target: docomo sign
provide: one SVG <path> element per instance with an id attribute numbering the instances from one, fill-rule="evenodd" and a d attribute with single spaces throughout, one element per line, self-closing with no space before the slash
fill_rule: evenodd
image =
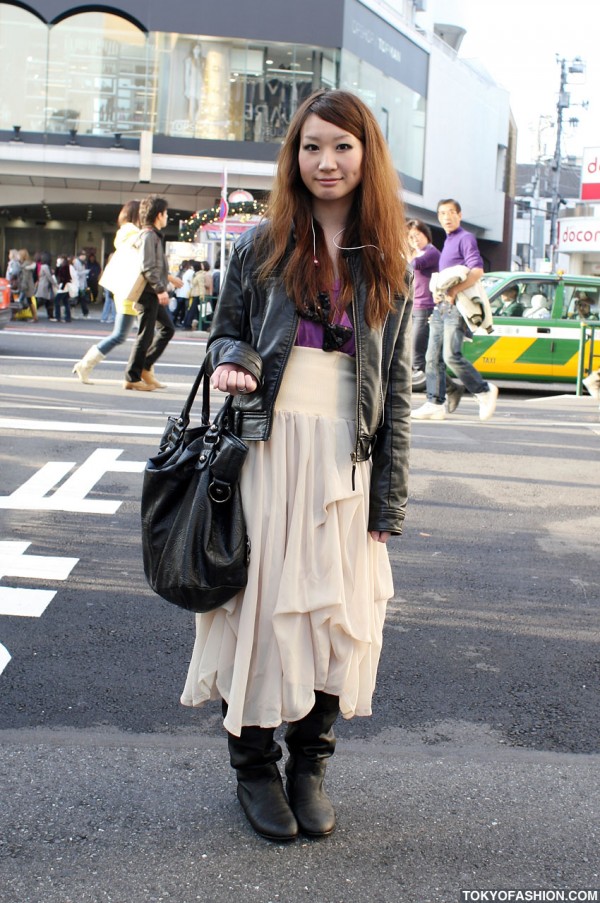
<path id="1" fill-rule="evenodd" d="M 559 220 L 558 228 L 559 236 L 559 248 L 561 252 L 594 251 L 600 251 L 600 219 L 573 217 L 566 219 Z"/>
<path id="2" fill-rule="evenodd" d="M 600 148 L 587 148 L 583 150 L 582 163 L 581 196 L 581 200 L 600 200 Z"/>

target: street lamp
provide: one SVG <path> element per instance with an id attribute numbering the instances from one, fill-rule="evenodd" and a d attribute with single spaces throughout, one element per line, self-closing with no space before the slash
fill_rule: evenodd
<path id="1" fill-rule="evenodd" d="M 551 270 L 554 271 L 557 253 L 557 224 L 560 207 L 564 202 L 560 195 L 561 153 L 561 147 L 563 120 L 563 112 L 571 106 L 570 95 L 566 90 L 569 75 L 584 75 L 586 66 L 580 57 L 576 57 L 569 62 L 564 58 L 556 58 L 560 65 L 560 83 L 557 107 L 557 124 L 555 149 L 552 161 L 551 168 L 553 174 L 552 181 L 550 229 L 550 254 Z M 577 120 L 570 120 L 575 124 Z"/>

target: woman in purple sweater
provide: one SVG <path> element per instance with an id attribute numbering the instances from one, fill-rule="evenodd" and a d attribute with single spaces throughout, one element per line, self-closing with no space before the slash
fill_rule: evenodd
<path id="1" fill-rule="evenodd" d="M 432 243 L 432 234 L 428 225 L 421 220 L 413 219 L 408 222 L 408 241 L 412 254 L 410 259 L 414 272 L 414 301 L 412 318 L 413 322 L 413 389 L 424 387 L 425 381 L 425 358 L 429 335 L 429 319 L 434 306 L 434 301 L 429 286 L 430 279 L 433 273 L 438 272 L 440 253 Z"/>

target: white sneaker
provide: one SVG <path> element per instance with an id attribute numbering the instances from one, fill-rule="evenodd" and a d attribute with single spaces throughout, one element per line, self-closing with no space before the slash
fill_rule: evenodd
<path id="1" fill-rule="evenodd" d="M 411 416 L 413 419 L 422 420 L 444 420 L 446 416 L 445 406 L 428 401 L 420 407 L 412 411 Z"/>
<path id="2" fill-rule="evenodd" d="M 479 416 L 480 420 L 485 421 L 489 420 L 493 415 L 495 411 L 499 390 L 494 384 L 488 382 L 489 388 L 487 392 L 476 394 L 475 396 L 479 402 L 480 408 Z"/>

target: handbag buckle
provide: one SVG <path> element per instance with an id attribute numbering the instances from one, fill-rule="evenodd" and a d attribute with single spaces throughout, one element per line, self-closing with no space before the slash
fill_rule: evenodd
<path id="1" fill-rule="evenodd" d="M 220 439 L 220 431 L 218 423 L 212 423 L 205 433 L 204 438 L 204 445 L 211 445 L 216 447 Z"/>
<path id="2" fill-rule="evenodd" d="M 213 479 L 211 483 L 209 484 L 207 492 L 212 501 L 219 504 L 229 501 L 232 495 L 232 490 L 231 485 L 219 480 Z"/>

